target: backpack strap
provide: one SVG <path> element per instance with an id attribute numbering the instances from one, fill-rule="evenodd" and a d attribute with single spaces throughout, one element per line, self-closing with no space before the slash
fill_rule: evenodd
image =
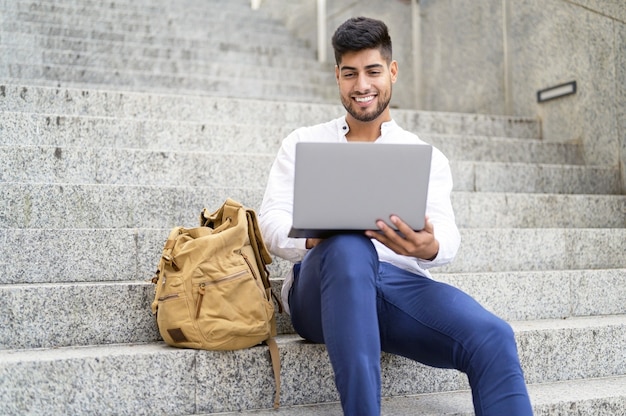
<path id="1" fill-rule="evenodd" d="M 264 342 L 268 345 L 271 359 L 275 382 L 274 410 L 280 407 L 280 390 L 281 386 L 280 379 L 280 369 L 281 367 L 278 346 L 275 339 L 271 337 Z"/>
<path id="2" fill-rule="evenodd" d="M 266 290 L 266 296 L 269 301 L 274 300 L 279 309 L 279 313 L 283 313 L 283 306 L 281 300 L 275 295 L 271 289 L 271 282 L 269 278 L 270 274 L 266 264 L 272 264 L 272 258 L 264 242 L 258 223 L 258 219 L 255 211 L 251 209 L 247 208 L 246 213 L 250 243 L 253 249 L 259 269 Z M 272 336 L 265 341 L 269 348 L 275 382 L 275 387 L 274 408 L 277 409 L 280 405 L 280 390 L 281 386 L 280 379 L 280 371 L 281 367 L 278 346 L 274 337 L 276 333 L 276 319 L 274 315 L 270 323 Z"/>
<path id="3" fill-rule="evenodd" d="M 164 246 L 158 266 L 154 276 L 151 280 L 156 286 L 155 291 L 155 298 L 151 305 L 152 314 L 157 314 L 158 301 L 164 281 L 167 278 L 162 274 L 166 262 L 172 262 L 172 252 L 175 247 L 178 235 L 180 234 L 183 227 L 175 227 L 170 232 Z"/>
<path id="4" fill-rule="evenodd" d="M 264 242 L 258 223 L 258 219 L 255 211 L 248 208 L 246 211 L 248 226 L 249 237 L 251 245 L 254 251 L 257 263 L 263 270 L 260 272 L 265 275 L 262 276 L 263 282 L 267 292 L 268 301 L 274 299 L 274 301 L 278 307 L 280 313 L 282 313 L 284 309 L 282 302 L 271 290 L 271 282 L 269 278 L 270 274 L 267 265 L 272 263 L 272 258 Z"/>

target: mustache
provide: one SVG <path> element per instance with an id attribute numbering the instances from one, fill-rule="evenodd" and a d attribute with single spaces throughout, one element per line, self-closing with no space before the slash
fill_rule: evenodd
<path id="1" fill-rule="evenodd" d="M 351 96 L 365 96 L 374 94 L 378 95 L 378 91 L 373 89 L 369 89 L 364 91 L 355 90 L 351 92 Z"/>

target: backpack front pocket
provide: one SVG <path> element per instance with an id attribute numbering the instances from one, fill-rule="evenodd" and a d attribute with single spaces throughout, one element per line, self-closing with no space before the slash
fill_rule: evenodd
<path id="1" fill-rule="evenodd" d="M 273 312 L 273 307 L 258 287 L 254 277 L 248 268 L 218 279 L 194 282 L 194 300 L 196 307 L 194 313 L 197 317 L 197 325 L 204 338 L 216 349 L 237 349 L 252 346 L 268 338 L 270 331 L 269 318 Z"/>

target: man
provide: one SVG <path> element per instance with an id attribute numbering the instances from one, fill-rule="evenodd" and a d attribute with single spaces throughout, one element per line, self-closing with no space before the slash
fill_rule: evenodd
<path id="1" fill-rule="evenodd" d="M 380 351 L 401 355 L 431 366 L 457 369 L 467 374 L 472 390 L 476 415 L 530 415 L 532 411 L 518 357 L 514 335 L 509 325 L 486 310 L 468 295 L 453 287 L 432 280 L 427 269 L 449 263 L 456 254 L 460 241 L 450 200 L 452 179 L 448 161 L 439 150 L 433 149 L 425 229 L 415 232 L 396 216 L 377 221 L 365 235 L 353 234 L 337 235 L 327 239 L 293 239 L 287 237 L 292 221 L 292 209 L 295 144 L 300 141 L 403 143 L 424 143 L 417 136 L 400 128 L 391 118 L 389 106 L 393 85 L 398 77 L 398 63 L 392 60 L 391 42 L 386 25 L 381 21 L 365 18 L 352 18 L 341 25 L 332 38 L 336 62 L 335 74 L 342 102 L 347 112 L 345 116 L 320 125 L 296 130 L 284 140 L 271 170 L 260 213 L 260 223 L 265 240 L 273 254 L 294 262 L 293 273 L 285 279 L 282 296 L 295 329 L 305 339 L 326 344 L 345 415 L 380 415 Z M 395 232 L 385 221 L 395 224 L 401 234 Z"/>

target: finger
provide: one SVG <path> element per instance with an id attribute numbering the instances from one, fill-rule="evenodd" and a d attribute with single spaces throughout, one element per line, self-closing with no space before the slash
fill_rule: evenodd
<path id="1" fill-rule="evenodd" d="M 381 219 L 377 223 L 383 235 L 378 240 L 399 254 L 405 254 L 409 252 L 410 243 L 405 236 L 398 234 L 398 231 L 402 232 L 399 227 L 397 230 L 384 223 Z M 395 223 L 399 221 L 409 233 L 413 231 L 396 216 L 391 216 L 396 218 L 389 218 L 396 227 L 399 226 Z"/>
<path id="2" fill-rule="evenodd" d="M 402 234 L 407 238 L 415 232 L 409 225 L 402 220 L 396 215 L 389 216 L 391 221 Z"/>
<path id="3" fill-rule="evenodd" d="M 311 249 L 313 248 L 322 242 L 324 240 L 317 238 L 307 238 L 305 245 L 305 246 L 307 249 Z"/>
<path id="4" fill-rule="evenodd" d="M 377 240 L 386 245 L 388 244 L 389 240 L 388 234 L 390 229 L 383 221 L 379 220 L 375 223 L 379 230 L 369 230 L 365 232 L 366 236 Z"/>
<path id="5" fill-rule="evenodd" d="M 425 226 L 423 230 L 424 231 L 430 234 L 434 234 L 434 226 L 432 222 L 430 221 L 428 217 L 426 217 L 425 220 Z"/>
<path id="6" fill-rule="evenodd" d="M 382 220 L 378 220 L 377 225 L 384 236 L 389 240 L 399 243 L 402 238 L 400 237 L 394 228 L 390 226 Z"/>
<path id="7" fill-rule="evenodd" d="M 425 216 L 424 227 L 422 230 L 414 230 L 406 223 L 396 216 L 392 216 L 390 219 L 398 229 L 404 236 L 401 242 L 399 243 L 404 250 L 404 254 L 409 253 L 417 253 L 417 250 L 426 245 L 434 236 L 434 227 L 428 216 Z"/>

